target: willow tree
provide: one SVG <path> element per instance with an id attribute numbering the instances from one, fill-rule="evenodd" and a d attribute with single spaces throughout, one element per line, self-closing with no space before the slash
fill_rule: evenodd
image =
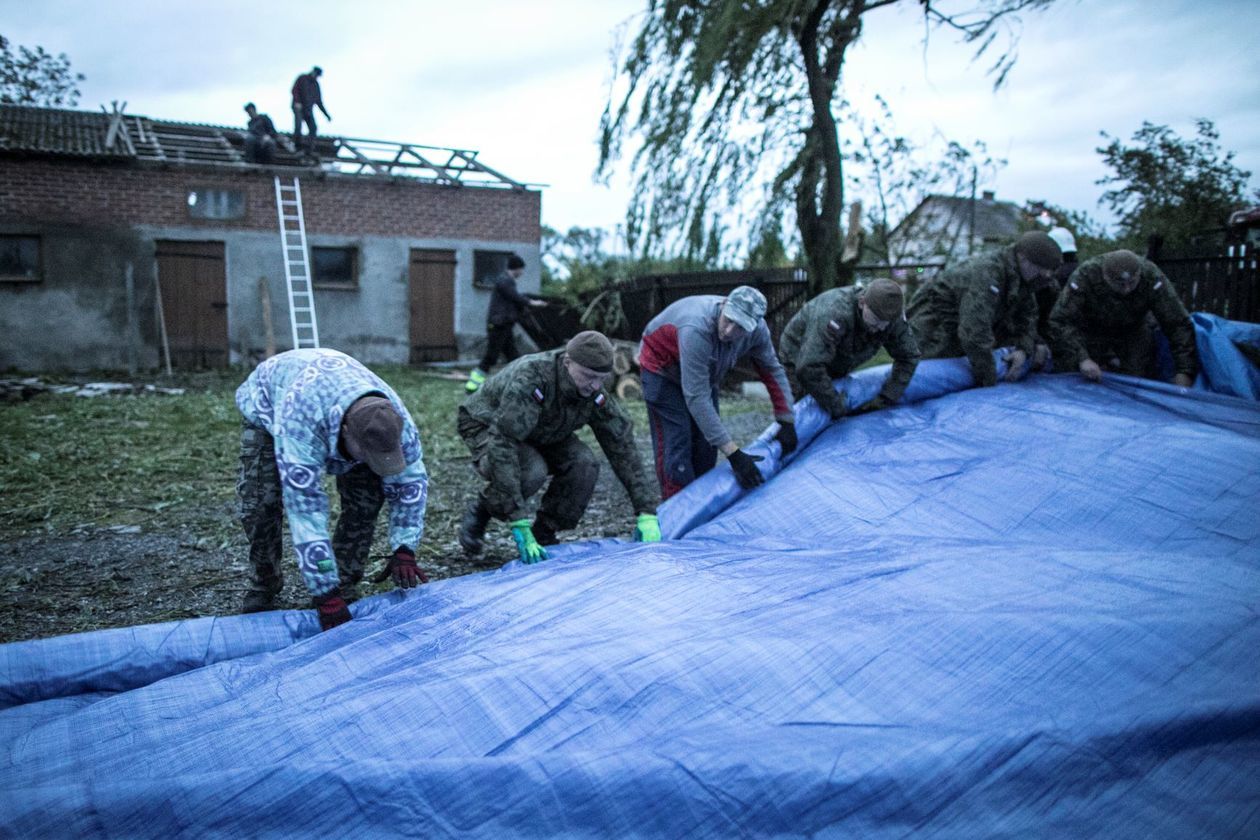
<path id="1" fill-rule="evenodd" d="M 947 28 L 975 47 L 975 54 L 998 53 L 989 70 L 1000 87 L 1014 63 L 1020 11 L 1045 8 L 1054 0 L 968 0 L 969 8 L 950 11 L 948 3 L 912 0 L 649 0 L 639 30 L 617 61 L 616 75 L 601 122 L 601 154 L 597 174 L 607 177 L 631 137 L 640 144 L 632 157 L 633 192 L 626 225 L 628 243 L 646 255 L 667 246 L 695 259 L 713 255 L 731 218 L 747 229 L 755 242 L 793 217 L 815 291 L 835 286 L 839 278 L 844 200 L 843 156 L 836 116 L 846 50 L 860 38 L 864 15 L 900 1 L 919 10 L 928 29 Z"/>

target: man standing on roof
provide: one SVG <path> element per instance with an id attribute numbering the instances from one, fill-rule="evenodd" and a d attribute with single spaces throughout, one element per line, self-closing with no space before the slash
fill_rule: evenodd
<path id="1" fill-rule="evenodd" d="M 546 301 L 527 298 L 518 291 L 516 281 L 523 273 L 525 265 L 524 259 L 513 253 L 507 260 L 505 270 L 494 280 L 492 293 L 487 315 L 486 350 L 480 363 L 471 373 L 465 387 L 467 392 L 473 393 L 484 383 L 489 372 L 501 354 L 508 363 L 519 356 L 513 333 L 516 324 L 527 307 L 545 307 Z"/>
<path id="2" fill-rule="evenodd" d="M 295 147 L 300 150 L 304 148 L 311 155 L 315 155 L 315 139 L 318 133 L 313 109 L 318 108 L 329 121 L 332 119 L 324 106 L 319 81 L 323 71 L 318 65 L 309 72 L 298 76 L 291 89 L 293 110 L 295 119 L 293 138 Z M 307 127 L 308 132 L 305 148 L 302 139 L 302 126 L 304 122 Z"/>
<path id="3" fill-rule="evenodd" d="M 428 581 L 415 562 L 415 550 L 422 536 L 428 484 L 418 431 L 401 399 L 387 384 L 355 359 L 330 349 L 304 349 L 283 352 L 262 363 L 236 391 L 236 403 L 243 417 L 240 472 L 237 488 L 240 517 L 249 540 L 252 577 L 242 612 L 269 610 L 282 585 L 281 558 L 282 514 L 286 514 L 299 565 L 324 631 L 351 619 L 345 599 L 352 598 L 373 540 L 375 521 L 385 500 L 389 503 L 389 533 L 392 556 L 377 582 L 391 574 L 398 587 L 409 588 Z M 335 475 L 342 510 L 331 541 L 328 532 L 329 503 L 321 482 L 325 472 Z"/>
<path id="4" fill-rule="evenodd" d="M 474 557 L 484 550 L 484 534 L 491 517 L 509 521 L 522 562 L 531 563 L 547 559 L 545 546 L 557 543 L 557 532 L 577 526 L 592 496 L 599 468 L 592 451 L 574 435 L 577 430 L 588 425 L 627 492 L 636 514 L 635 540 L 658 541 L 661 533 L 656 515 L 657 498 L 635 444 L 632 422 L 614 397 L 603 391 L 612 370 L 613 346 L 603 334 L 587 330 L 573 337 L 564 348 L 524 356 L 507 365 L 459 408 L 457 429 L 472 454 L 474 468 L 487 484 L 463 515 L 458 541 L 467 554 Z M 551 481 L 531 525 L 525 506 L 551 475 Z"/>
<path id="5" fill-rule="evenodd" d="M 1022 377 L 1024 364 L 1035 353 L 1037 309 L 1032 286 L 1051 279 L 1063 261 L 1059 246 L 1043 231 L 1028 231 L 1006 248 L 979 255 L 951 268 L 919 288 L 906 311 L 924 358 L 946 358 L 966 355 L 977 385 L 990 387 L 998 382 L 992 352 L 997 347 L 1014 347 L 1007 357 L 1006 381 L 1015 381 Z"/>
<path id="6" fill-rule="evenodd" d="M 834 421 L 848 414 L 881 409 L 893 404 L 902 396 L 917 366 L 920 356 L 919 348 L 904 315 L 902 287 L 892 280 L 877 279 L 865 287 L 853 286 L 828 290 L 809 301 L 788 323 L 780 340 L 779 353 L 794 392 L 809 394 Z M 893 359 L 893 367 L 879 394 L 853 411 L 848 404 L 845 395 L 834 388 L 833 380 L 845 376 L 875 355 L 882 345 Z"/>
<path id="7" fill-rule="evenodd" d="M 277 142 L 277 133 L 274 124 L 268 115 L 259 113 L 254 103 L 250 102 L 243 107 L 249 118 L 245 140 L 245 155 L 247 162 L 261 164 L 270 164 L 273 160 Z"/>
<path id="8" fill-rule="evenodd" d="M 1195 333 L 1192 321 L 1168 278 L 1154 264 L 1127 250 L 1116 250 L 1082 263 L 1062 290 L 1050 317 L 1056 367 L 1063 371 L 1078 371 L 1090 381 L 1100 381 L 1103 364 L 1131 376 L 1155 378 L 1155 354 L 1154 321 L 1168 338 L 1174 361 L 1174 383 L 1182 387 L 1191 387 L 1198 368 Z"/>
<path id="9" fill-rule="evenodd" d="M 749 455 L 738 447 L 720 420 L 718 409 L 719 384 L 741 359 L 749 359 L 768 390 L 780 428 L 776 435 L 784 455 L 793 451 L 797 444 L 790 386 L 774 349 L 764 317 L 767 305 L 764 295 L 752 286 L 740 286 L 727 296 L 701 295 L 678 299 L 649 322 L 638 348 L 643 388 L 653 440 L 657 475 L 665 500 L 715 466 L 718 450 L 727 456 L 740 486 L 748 490 L 761 484 L 764 479 L 755 463 L 762 457 Z"/>

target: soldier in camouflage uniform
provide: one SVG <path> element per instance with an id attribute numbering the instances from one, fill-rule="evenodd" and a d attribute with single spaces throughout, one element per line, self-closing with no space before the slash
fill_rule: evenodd
<path id="1" fill-rule="evenodd" d="M 287 515 L 299 566 L 325 630 L 351 619 L 346 602 L 362 576 L 380 509 L 389 501 L 390 540 L 394 553 L 379 580 L 392 573 L 397 586 L 408 588 L 428 579 L 415 563 L 415 550 L 422 535 L 428 485 L 417 429 L 397 394 L 357 360 L 331 349 L 307 349 L 284 352 L 263 362 L 236 391 L 236 402 L 243 418 L 237 492 L 239 517 L 249 539 L 252 581 L 242 609 L 245 613 L 269 609 L 282 586 L 281 555 L 282 520 Z M 342 508 L 331 542 L 327 530 L 329 503 L 321 481 L 324 472 L 334 474 Z"/>
<path id="2" fill-rule="evenodd" d="M 602 389 L 612 370 L 613 348 L 606 336 L 590 330 L 573 337 L 565 348 L 528 355 L 517 359 L 491 378 L 459 408 L 457 430 L 472 453 L 474 468 L 488 483 L 464 514 L 458 539 L 467 554 L 474 556 L 483 551 L 485 529 L 492 517 L 509 521 L 522 561 L 530 564 L 547 558 L 544 546 L 557 543 L 556 532 L 576 527 L 591 500 L 599 468 L 593 452 L 573 434 L 588 424 L 630 498 L 636 514 L 635 538 L 644 541 L 660 540 L 659 524 L 655 513 L 658 498 L 635 445 L 632 422 L 617 401 Z M 545 483 L 549 474 L 553 476 L 532 525 L 527 517 L 526 503 Z"/>
<path id="3" fill-rule="evenodd" d="M 835 420 L 850 412 L 845 395 L 834 388 L 833 380 L 845 376 L 875 355 L 881 346 L 887 349 L 894 362 L 891 373 L 877 396 L 855 410 L 861 412 L 880 409 L 897 402 L 907 386 L 920 359 L 919 348 L 904 316 L 902 288 L 894 281 L 881 279 L 864 288 L 854 286 L 829 290 L 812 299 L 789 321 L 780 340 L 779 355 L 795 394 L 807 393 Z"/>
<path id="4" fill-rule="evenodd" d="M 1174 383 L 1189 388 L 1198 370 L 1194 327 L 1187 312 L 1168 278 L 1152 263 L 1127 250 L 1117 250 L 1082 263 L 1062 291 L 1050 315 L 1056 367 L 1064 371 L 1078 371 L 1093 382 L 1101 378 L 1100 362 L 1131 376 L 1153 377 L 1155 359 L 1154 320 L 1170 341 L 1175 367 Z"/>
<path id="5" fill-rule="evenodd" d="M 1022 234 L 1013 245 L 975 257 L 954 267 L 920 287 L 907 311 L 914 334 L 925 358 L 946 358 L 966 355 L 978 386 L 996 385 L 997 377 L 992 352 L 996 347 L 1014 347 L 1007 359 L 1007 381 L 1014 381 L 1022 376 L 1024 364 L 1035 351 L 1037 308 L 1033 293 L 1034 284 L 1051 279 L 1063 260 L 1059 248 L 1045 232 L 1031 231 Z"/>

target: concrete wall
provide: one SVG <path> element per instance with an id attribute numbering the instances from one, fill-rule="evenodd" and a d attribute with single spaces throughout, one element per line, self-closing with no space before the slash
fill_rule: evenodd
<path id="1" fill-rule="evenodd" d="M 39 283 L 0 284 L 0 367 L 23 370 L 152 368 L 159 364 L 159 338 L 154 297 L 155 242 L 162 239 L 224 242 L 230 355 L 233 363 L 250 363 L 259 359 L 266 343 L 258 281 L 267 277 L 277 348 L 292 347 L 283 262 L 270 173 L 256 170 L 200 171 L 190 167 L 163 169 L 114 166 L 75 161 L 0 159 L 0 233 L 40 235 L 44 273 Z M 527 260 L 521 290 L 538 291 L 540 197 L 536 191 L 441 187 L 412 180 L 331 176 L 301 181 L 309 245 L 358 248 L 358 289 L 315 289 L 321 344 L 343 350 L 367 362 L 406 363 L 409 348 L 408 275 L 411 248 L 447 249 L 456 252 L 455 329 L 461 357 L 472 358 L 482 345 L 489 291 L 473 287 L 474 251 L 514 251 Z M 207 187 L 238 190 L 246 193 L 246 217 L 229 222 L 189 218 L 187 190 Z"/>
<path id="2" fill-rule="evenodd" d="M 153 292 L 154 258 L 152 243 L 127 228 L 96 228 L 77 226 L 0 225 L 0 233 L 41 234 L 44 276 L 41 283 L 0 283 L 0 370 L 15 369 L 24 371 L 152 368 L 158 364 L 155 296 Z"/>

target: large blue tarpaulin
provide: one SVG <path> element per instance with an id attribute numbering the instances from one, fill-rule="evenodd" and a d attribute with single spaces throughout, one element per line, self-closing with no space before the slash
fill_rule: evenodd
<path id="1" fill-rule="evenodd" d="M 776 444 L 763 444 L 768 483 L 744 494 L 723 465 L 662 507 L 667 542 L 646 546 L 609 541 L 565 546 L 550 562 L 439 582 L 355 604 L 355 621 L 322 635 L 311 611 L 188 621 L 0 646 L 0 834 L 41 836 L 251 836 L 269 834 L 464 836 L 694 836 L 833 835 L 1260 836 L 1260 406 L 1248 399 L 1115 377 L 1093 386 L 1074 376 L 1033 375 L 1021 383 L 974 390 L 961 360 L 922 363 L 903 406 L 826 425 L 808 398 L 797 405 L 803 448 L 780 464 Z M 872 368 L 840 382 L 857 399 L 875 392 L 888 368 Z M 1199 322 L 1205 373 L 1223 369 L 1209 344 L 1233 326 Z"/>

